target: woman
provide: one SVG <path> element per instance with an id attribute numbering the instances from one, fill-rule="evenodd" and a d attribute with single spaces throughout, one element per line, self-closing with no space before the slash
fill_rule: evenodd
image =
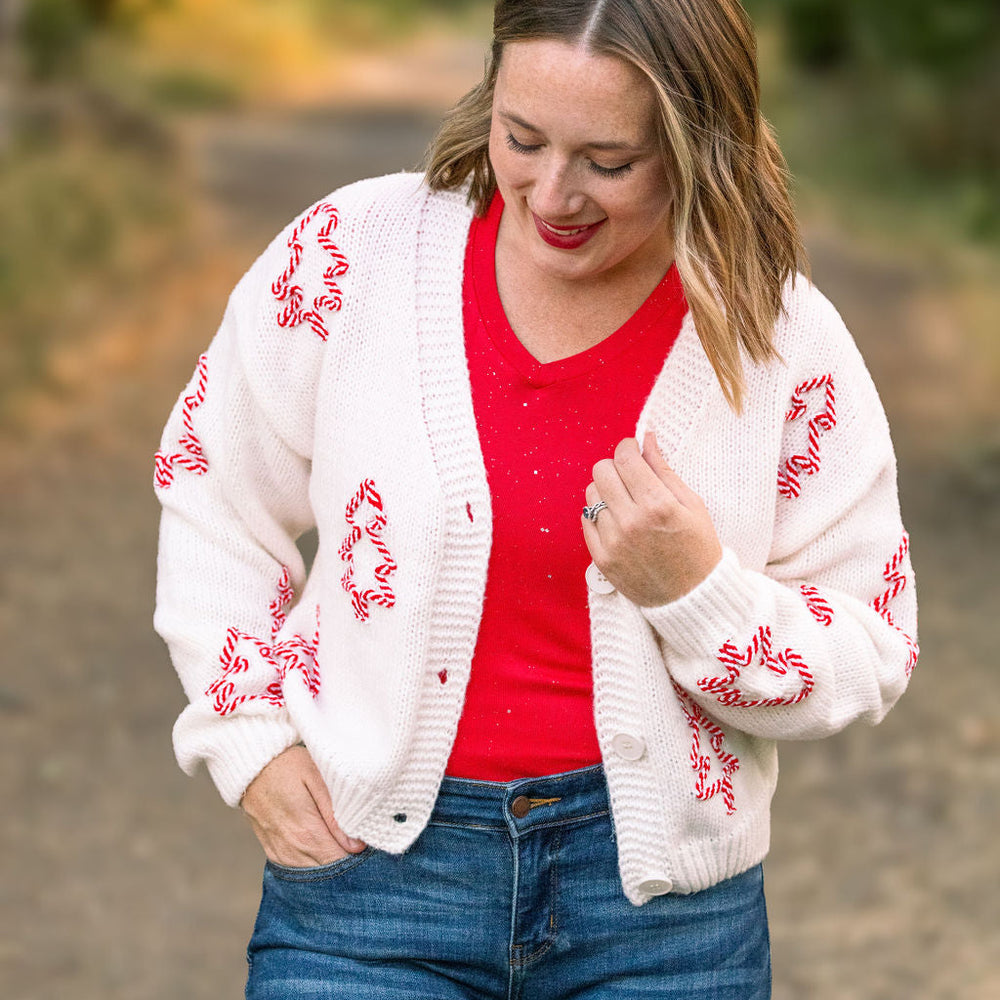
<path id="1" fill-rule="evenodd" d="M 155 466 L 163 513 L 157 619 L 191 702 L 174 727 L 178 760 L 188 772 L 204 760 L 227 803 L 242 805 L 267 855 L 263 901 L 250 949 L 249 997 L 768 997 L 771 985 L 761 871 L 777 769 L 775 740 L 825 737 L 858 718 L 876 723 L 903 691 L 916 659 L 914 590 L 887 426 L 866 369 L 835 311 L 795 268 L 801 254 L 779 154 L 759 113 L 752 30 L 735 0 L 499 0 L 487 75 L 444 122 L 424 176 L 396 175 L 337 190 L 292 222 L 235 289 L 221 327 L 169 422 Z M 308 574 L 294 540 L 315 524 L 319 550 Z"/>

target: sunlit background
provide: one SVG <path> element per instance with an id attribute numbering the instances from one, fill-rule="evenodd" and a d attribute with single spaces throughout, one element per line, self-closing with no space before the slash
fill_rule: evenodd
<path id="1" fill-rule="evenodd" d="M 441 113 L 481 75 L 492 11 L 479 0 L 0 0 L 0 976 L 6 1000 L 237 997 L 257 898 L 260 855 L 240 816 L 222 806 L 206 778 L 186 780 L 172 764 L 168 731 L 181 705 L 180 687 L 150 626 L 157 509 L 150 482 L 160 427 L 221 315 L 230 288 L 275 232 L 309 203 L 350 179 L 417 166 Z M 816 281 L 841 310 L 869 361 L 893 425 L 920 589 L 922 657 L 908 695 L 878 730 L 856 729 L 820 744 L 785 746 L 768 875 L 777 1000 L 977 1000 L 1000 995 L 1000 704 L 996 670 L 997 546 L 1000 529 L 1000 4 L 987 0 L 754 0 L 765 107 L 789 160 Z"/>

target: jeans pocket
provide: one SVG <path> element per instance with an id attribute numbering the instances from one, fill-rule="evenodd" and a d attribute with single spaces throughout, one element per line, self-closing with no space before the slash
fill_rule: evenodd
<path id="1" fill-rule="evenodd" d="M 266 862 L 266 869 L 274 877 L 280 880 L 290 882 L 320 882 L 336 878 L 364 863 L 376 854 L 378 850 L 367 845 L 362 851 L 356 854 L 348 854 L 326 865 L 303 867 L 292 867 L 282 865 L 269 859 Z"/>

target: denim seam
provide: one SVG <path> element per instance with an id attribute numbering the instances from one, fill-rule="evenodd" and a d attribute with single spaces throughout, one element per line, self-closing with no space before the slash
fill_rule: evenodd
<path id="1" fill-rule="evenodd" d="M 520 968 L 514 954 L 520 949 L 515 943 L 516 927 L 518 909 L 520 862 L 520 855 L 519 846 L 516 838 L 508 833 L 508 841 L 512 854 L 511 913 L 509 929 L 508 948 L 508 979 L 507 1000 L 516 1000 L 520 993 L 520 985 L 517 974 Z"/>
<path id="2" fill-rule="evenodd" d="M 502 825 L 494 825 L 471 823 L 466 823 L 455 821 L 432 820 L 426 825 L 431 826 L 458 829 L 487 830 L 502 832 L 507 832 L 507 827 Z"/>
<path id="3" fill-rule="evenodd" d="M 521 958 L 519 964 L 522 970 L 544 957 L 554 946 L 558 931 L 555 918 L 555 907 L 558 896 L 558 863 L 552 863 L 549 880 L 550 894 L 550 900 L 549 911 L 550 921 L 546 939 L 542 945 L 530 954 Z M 557 830 L 554 835 L 556 839 L 556 849 L 554 853 L 557 859 L 562 847 L 562 830 Z"/>
<path id="4" fill-rule="evenodd" d="M 604 817 L 609 814 L 609 810 L 601 811 L 580 816 L 575 816 L 533 823 L 517 830 L 519 835 L 525 835 L 532 832 L 560 827 L 571 827 L 595 819 Z"/>

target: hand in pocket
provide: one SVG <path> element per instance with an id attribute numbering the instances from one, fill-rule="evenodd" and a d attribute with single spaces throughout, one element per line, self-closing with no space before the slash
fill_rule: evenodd
<path id="1" fill-rule="evenodd" d="M 303 746 L 290 747 L 271 761 L 248 787 L 240 804 L 268 859 L 284 867 L 311 867 L 331 864 L 349 854 L 359 853 L 367 845 L 344 834 L 335 819 L 328 790 L 312 758 Z"/>

